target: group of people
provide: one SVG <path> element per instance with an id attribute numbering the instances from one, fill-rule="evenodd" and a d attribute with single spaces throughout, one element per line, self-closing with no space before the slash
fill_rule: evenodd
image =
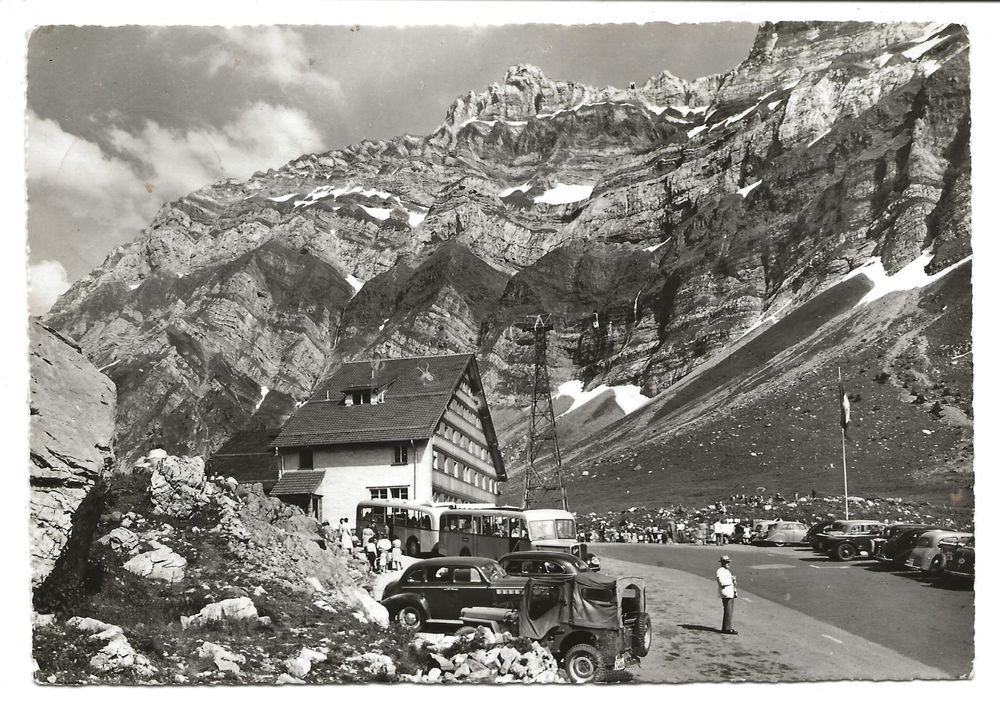
<path id="1" fill-rule="evenodd" d="M 375 526 L 365 526 L 359 539 L 354 530 L 350 527 L 348 518 L 341 518 L 338 529 L 341 545 L 348 553 L 353 554 L 359 548 L 363 551 L 373 572 L 378 573 L 402 569 L 402 544 L 400 538 L 390 539 L 390 533 L 380 534 Z"/>

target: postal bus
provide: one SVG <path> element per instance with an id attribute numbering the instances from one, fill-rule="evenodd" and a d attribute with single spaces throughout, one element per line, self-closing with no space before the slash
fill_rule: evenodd
<path id="1" fill-rule="evenodd" d="M 535 549 L 565 551 L 585 558 L 582 545 L 578 542 L 575 521 L 570 512 L 553 509 L 530 509 L 482 504 L 422 503 L 406 500 L 378 499 L 358 503 L 356 524 L 359 535 L 366 527 L 373 527 L 381 536 L 387 533 L 390 539 L 400 539 L 405 554 L 413 557 L 432 556 L 479 556 L 497 558 L 509 552 Z"/>

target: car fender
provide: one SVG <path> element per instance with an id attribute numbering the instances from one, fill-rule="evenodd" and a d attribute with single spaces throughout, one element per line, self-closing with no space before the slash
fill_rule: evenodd
<path id="1" fill-rule="evenodd" d="M 434 617 L 430 609 L 429 604 L 424 596 L 420 594 L 410 593 L 401 593 L 390 596 L 380 602 L 389 611 L 390 615 L 395 614 L 401 608 L 406 605 L 411 605 L 419 607 L 427 619 L 433 619 Z"/>

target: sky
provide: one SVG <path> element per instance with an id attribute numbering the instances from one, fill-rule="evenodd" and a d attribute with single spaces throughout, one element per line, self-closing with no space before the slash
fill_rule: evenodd
<path id="1" fill-rule="evenodd" d="M 500 81 L 509 65 L 535 63 L 550 77 L 600 86 L 626 87 L 666 70 L 688 79 L 731 69 L 747 56 L 756 30 L 755 23 L 653 24 L 563 26 L 547 24 L 411 27 L 264 25 L 237 28 L 140 26 L 104 27 L 48 26 L 32 32 L 28 43 L 26 116 L 30 314 L 42 314 L 69 285 L 98 265 L 113 248 L 134 238 L 163 204 L 222 178 L 244 179 L 256 171 L 280 166 L 302 154 L 339 148 L 363 139 L 430 133 L 443 121 L 448 106 L 460 95 Z"/>

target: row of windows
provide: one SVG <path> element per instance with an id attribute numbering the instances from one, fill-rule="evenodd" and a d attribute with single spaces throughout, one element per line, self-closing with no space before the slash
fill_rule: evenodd
<path id="1" fill-rule="evenodd" d="M 478 470 L 450 457 L 434 449 L 432 457 L 432 465 L 433 469 L 440 471 L 480 488 L 495 494 L 499 494 L 496 481 Z"/>
<path id="2" fill-rule="evenodd" d="M 381 488 L 368 488 L 372 499 L 409 499 L 409 487 L 383 487 Z"/>
<path id="3" fill-rule="evenodd" d="M 479 444 L 456 428 L 451 427 L 442 421 L 438 425 L 436 430 L 437 434 L 452 443 L 467 451 L 471 454 L 485 461 L 490 461 L 488 449 Z"/>
<path id="4" fill-rule="evenodd" d="M 392 464 L 398 465 L 403 464 L 408 464 L 409 450 L 409 445 L 405 443 L 393 445 Z M 305 448 L 298 451 L 298 469 L 303 470 L 312 470 L 314 465 L 313 456 L 313 450 L 309 448 Z"/>
<path id="5" fill-rule="evenodd" d="M 431 530 L 432 526 L 431 514 L 418 510 L 408 510 L 400 508 L 384 507 L 363 507 L 359 518 L 372 524 L 380 524 Z M 401 490 L 405 496 L 408 492 L 406 488 L 390 488 Z M 371 489 L 372 494 L 375 495 L 376 489 Z M 372 499 L 386 499 L 381 497 L 376 498 Z M 403 499 L 407 499 L 404 495 Z"/>
<path id="6" fill-rule="evenodd" d="M 522 518 L 496 515 L 475 515 L 447 514 L 442 516 L 441 529 L 447 531 L 490 536 L 507 537 L 521 537 L 527 535 L 526 523 Z"/>

